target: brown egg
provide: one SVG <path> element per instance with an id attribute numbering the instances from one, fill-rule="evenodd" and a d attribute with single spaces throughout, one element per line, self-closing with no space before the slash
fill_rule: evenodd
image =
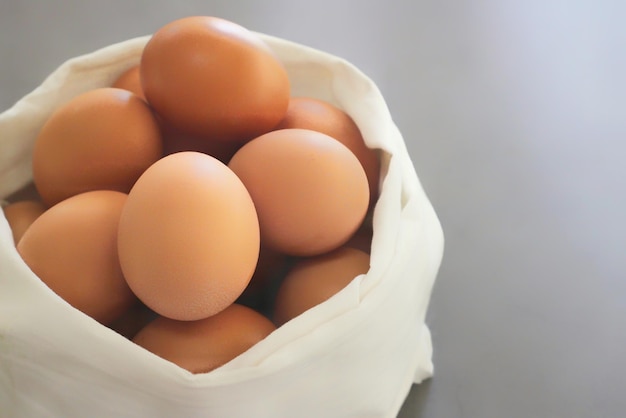
<path id="1" fill-rule="evenodd" d="M 50 206 L 68 197 L 90 190 L 114 190 L 127 193 L 141 173 L 162 155 L 162 146 L 159 126 L 151 110 L 145 101 L 129 91 L 113 88 L 100 88 L 81 94 L 56 110 L 42 128 L 35 142 L 33 154 L 33 169 L 34 181 L 44 202 Z"/>
<path id="2" fill-rule="evenodd" d="M 295 264 L 285 278 L 278 291 L 275 302 L 274 317 L 274 322 L 279 326 L 317 305 L 325 301 L 344 288 L 357 276 L 368 272 L 370 264 L 370 259 L 369 255 L 359 250 L 348 247 L 343 247 L 328 253 L 307 259 L 303 259 Z"/>
<path id="3" fill-rule="evenodd" d="M 209 372 L 235 358 L 266 337 L 276 329 L 270 320 L 253 310 L 237 304 L 233 304 L 214 316 L 196 321 L 178 321 L 162 317 L 153 321 L 137 334 L 133 341 L 149 351 L 193 373 L 200 373 Z"/>
<path id="4" fill-rule="evenodd" d="M 117 253 L 117 230 L 120 214 L 126 199 L 126 194 L 113 191 L 91 191 L 71 197 L 50 208 L 34 221 L 17 245 L 18 251 L 28 266 L 47 286 L 70 304 L 103 324 L 107 324 L 123 314 L 136 300 L 125 281 L 121 270 Z"/>
<path id="5" fill-rule="evenodd" d="M 315 131 L 300 129 L 286 129 L 268 133 L 247 143 L 231 159 L 229 166 L 239 177 L 248 189 L 256 207 L 260 224 L 262 240 L 269 247 L 288 255 L 305 256 L 320 254 L 338 247 L 347 241 L 363 221 L 369 203 L 369 190 L 366 176 L 362 167 L 352 152 L 342 144 L 330 137 Z"/>
<path id="6" fill-rule="evenodd" d="M 8 205 L 3 208 L 3 211 L 6 218 L 12 231 L 13 238 L 16 245 L 24 233 L 30 226 L 47 208 L 40 201 L 30 200 L 25 200 L 23 201 L 15 202 Z"/>
<path id="7" fill-rule="evenodd" d="M 380 168 L 380 161 L 377 151 L 367 147 L 358 127 L 349 115 L 337 107 L 327 102 L 309 97 L 292 97 L 285 117 L 275 129 L 300 128 L 314 130 L 330 136 L 341 142 L 353 152 L 363 166 L 368 179 L 371 200 L 375 200 L 378 195 L 378 191 Z"/>
<path id="8" fill-rule="evenodd" d="M 157 31 L 146 45 L 141 58 L 140 69 L 142 86 L 148 100 L 165 121 L 181 131 L 202 137 L 225 141 L 245 142 L 274 128 L 284 116 L 288 105 L 290 90 L 287 73 L 268 46 L 255 34 L 240 26 L 227 20 L 205 16 L 194 16 L 173 21 Z"/>
<path id="9" fill-rule="evenodd" d="M 139 65 L 130 68 L 120 75 L 114 82 L 111 87 L 127 90 L 135 94 L 145 100 L 145 96 L 142 89 L 141 85 L 139 69 Z"/>
<path id="10" fill-rule="evenodd" d="M 121 265 L 129 285 L 142 302 L 160 315 L 179 320 L 197 320 L 217 313 L 236 300 L 248 284 L 256 266 L 259 252 L 259 227 L 254 205 L 247 190 L 236 175 L 225 165 L 215 158 L 196 152 L 180 152 L 163 158 L 147 169 L 132 188 L 120 219 L 118 242 Z"/>

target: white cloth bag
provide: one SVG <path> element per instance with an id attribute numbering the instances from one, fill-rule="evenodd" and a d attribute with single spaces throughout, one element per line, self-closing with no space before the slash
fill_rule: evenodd
<path id="1" fill-rule="evenodd" d="M 292 85 L 292 94 L 313 96 L 337 104 L 353 117 L 369 146 L 382 150 L 381 195 L 374 212 L 374 230 L 370 272 L 355 278 L 349 286 L 328 301 L 302 314 L 232 361 L 210 373 L 194 375 L 150 353 L 71 307 L 45 286 L 22 261 L 14 247 L 7 220 L 0 214 L 0 418 L 160 417 L 266 418 L 289 417 L 395 417 L 412 385 L 432 376 L 432 345 L 424 318 L 443 251 L 443 233 L 438 219 L 419 182 L 403 141 L 375 84 L 347 61 L 291 42 L 260 34 L 287 68 Z M 0 199 L 31 182 L 31 150 L 38 131 L 54 109 L 81 92 L 111 84 L 120 73 L 138 62 L 148 36 L 122 42 L 65 62 L 37 88 L 0 116 Z"/>

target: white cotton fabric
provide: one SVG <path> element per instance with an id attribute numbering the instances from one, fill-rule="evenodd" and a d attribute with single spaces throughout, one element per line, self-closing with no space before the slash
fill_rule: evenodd
<path id="1" fill-rule="evenodd" d="M 424 317 L 443 252 L 443 234 L 438 219 L 419 182 L 403 140 L 376 85 L 351 64 L 342 59 L 295 43 L 260 34 L 288 69 L 293 95 L 313 96 L 336 104 L 352 116 L 370 147 L 382 150 L 381 195 L 374 212 L 374 230 L 370 272 L 355 278 L 350 285 L 329 300 L 285 324 L 241 356 L 210 373 L 195 375 L 150 353 L 71 307 L 45 286 L 21 260 L 13 244 L 11 232 L 4 216 L 0 214 L 0 417 L 40 418 L 131 417 L 291 418 L 296 417 L 395 417 L 412 385 L 433 375 L 431 338 Z M 0 199 L 32 181 L 30 154 L 38 131 L 53 110 L 81 92 L 111 84 L 125 70 L 138 63 L 148 36 L 119 43 L 65 62 L 37 88 L 0 116 Z"/>

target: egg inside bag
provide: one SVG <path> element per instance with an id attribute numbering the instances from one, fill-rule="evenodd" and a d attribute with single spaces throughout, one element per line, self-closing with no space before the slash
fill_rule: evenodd
<path id="1" fill-rule="evenodd" d="M 127 417 L 150 416 L 218 417 L 391 417 L 397 414 L 412 385 L 433 375 L 431 335 L 424 319 L 443 253 L 442 227 L 420 183 L 404 142 L 375 83 L 347 60 L 286 40 L 252 31 L 266 50 L 280 62 L 287 74 L 290 97 L 307 97 L 325 102 L 347 114 L 357 126 L 367 147 L 377 153 L 379 166 L 378 184 L 369 187 L 377 196 L 354 236 L 336 244 L 352 247 L 357 236 L 366 237 L 361 256 L 369 258 L 369 270 L 353 278 L 335 294 L 275 328 L 263 319 L 259 336 L 209 368 L 200 367 L 195 374 L 196 360 L 179 352 L 159 355 L 160 341 L 146 343 L 147 349 L 67 303 L 40 279 L 19 255 L 8 218 L 0 215 L 0 417 Z M 149 35 L 124 41 L 66 61 L 30 93 L 0 115 L 0 199 L 12 201 L 33 179 L 32 155 L 38 134 L 53 113 L 79 95 L 99 88 L 110 87 L 126 72 L 140 64 L 144 49 L 153 36 Z M 267 265 L 283 276 L 299 259 L 265 246 L 262 240 L 246 252 L 258 262 L 256 272 L 249 260 L 238 276 L 238 305 L 258 296 L 244 291 L 242 283 L 249 282 L 248 291 L 269 286 L 275 294 L 280 283 L 267 278 Z M 260 135 L 255 129 L 233 132 L 233 125 L 217 132 L 228 132 L 228 146 L 208 164 L 224 172 L 236 148 Z M 162 201 L 149 206 L 155 223 L 166 223 L 168 213 L 157 212 L 168 207 L 177 209 L 175 219 L 193 232 L 194 221 L 186 218 L 180 207 L 167 205 L 168 191 L 155 188 Z M 162 248 L 191 249 L 176 257 L 201 257 L 201 250 L 182 233 Z M 200 128 L 192 128 L 184 145 L 166 146 L 163 151 L 173 157 L 204 140 Z M 165 118 L 156 116 L 162 134 L 179 129 L 186 116 L 196 121 L 198 116 L 184 113 Z M 190 345 L 215 344 L 206 334 L 196 334 L 205 327 L 186 322 L 183 328 Z M 287 100 L 281 99 L 263 123 L 266 131 L 277 125 L 277 112 L 287 111 Z M 141 313 L 141 324 L 132 334 L 161 314 L 148 311 L 147 304 L 132 308 Z M 159 319 L 169 338 L 179 332 L 176 324 L 181 318 Z M 153 85 L 145 97 L 160 95 L 159 108 L 168 109 L 167 94 Z M 205 193 L 207 204 L 193 209 L 201 212 L 214 203 L 211 191 Z M 232 247 L 219 258 L 228 258 L 236 252 L 237 240 L 230 240 Z M 218 228 L 223 223 L 206 221 L 201 228 Z M 242 191 L 232 207 L 246 199 Z M 255 219 L 241 215 L 241 219 L 248 219 L 254 231 Z M 224 305 L 235 306 L 233 294 Z M 284 78 L 275 84 L 284 90 Z M 148 271 L 148 275 L 158 274 L 160 268 Z M 147 261 L 154 255 L 140 253 Z M 227 271 L 217 269 L 216 277 Z M 221 214 L 230 210 L 220 207 Z"/>

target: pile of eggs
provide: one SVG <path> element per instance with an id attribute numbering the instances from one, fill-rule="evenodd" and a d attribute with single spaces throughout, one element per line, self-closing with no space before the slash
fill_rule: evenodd
<path id="1" fill-rule="evenodd" d="M 331 104 L 311 97 L 292 97 L 287 71 L 266 44 L 255 34 L 236 24 L 216 17 L 195 16 L 173 21 L 157 31 L 145 46 L 139 65 L 123 73 L 112 86 L 85 92 L 56 109 L 39 132 L 32 154 L 33 179 L 38 199 L 13 201 L 3 209 L 22 259 L 47 286 L 70 305 L 150 351 L 194 373 L 208 372 L 242 353 L 284 323 L 329 298 L 370 267 L 371 210 L 378 194 L 379 160 L 377 153 L 366 146 L 357 126 L 347 114 Z"/>

